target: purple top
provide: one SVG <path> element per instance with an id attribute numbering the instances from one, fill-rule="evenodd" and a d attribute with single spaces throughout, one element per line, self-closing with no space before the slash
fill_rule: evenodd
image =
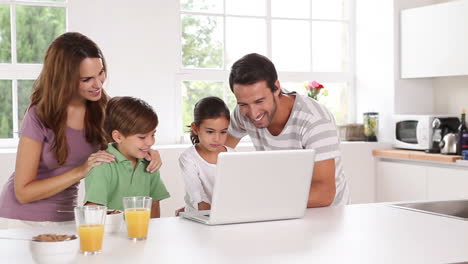
<path id="1" fill-rule="evenodd" d="M 38 141 L 42 143 L 42 150 L 37 175 L 37 179 L 43 179 L 55 176 L 61 174 L 81 165 L 93 152 L 97 151 L 98 147 L 91 144 L 86 141 L 84 130 L 78 130 L 67 127 L 66 134 L 66 138 L 68 145 L 68 156 L 63 166 L 58 166 L 56 158 L 54 153 L 51 149 L 55 135 L 52 130 L 45 127 L 36 114 L 36 106 L 32 106 L 26 113 L 23 120 L 20 135 Z M 19 203 L 16 198 L 14 190 L 14 181 L 15 173 L 13 173 L 5 185 L 0 195 L 0 217 L 31 221 L 69 221 L 74 219 L 74 213 L 59 213 L 58 210 L 68 211 L 72 211 L 77 202 L 78 188 L 78 183 L 74 184 L 63 191 L 52 196 L 44 199 L 24 204 Z"/>

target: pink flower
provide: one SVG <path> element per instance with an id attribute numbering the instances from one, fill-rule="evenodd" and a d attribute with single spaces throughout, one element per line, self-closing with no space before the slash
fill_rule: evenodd
<path id="1" fill-rule="evenodd" d="M 318 99 L 318 95 L 321 94 L 321 96 L 326 96 L 328 95 L 328 91 L 326 89 L 322 89 L 325 87 L 323 85 L 314 80 L 315 81 L 305 82 L 303 83 L 303 87 L 305 88 L 307 92 L 307 96 L 312 98 L 316 100 Z"/>
<path id="2" fill-rule="evenodd" d="M 321 84 L 315 81 L 311 81 L 307 84 L 306 89 L 309 90 L 319 90 L 325 87 Z"/>

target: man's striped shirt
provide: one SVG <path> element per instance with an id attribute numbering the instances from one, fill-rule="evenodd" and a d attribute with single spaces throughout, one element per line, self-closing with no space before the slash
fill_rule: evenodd
<path id="1" fill-rule="evenodd" d="M 257 128 L 252 124 L 250 120 L 241 114 L 237 105 L 233 112 L 228 132 L 234 137 L 239 138 L 249 135 L 257 151 L 295 149 L 316 149 L 316 162 L 331 159 L 335 159 L 335 172 L 336 194 L 332 205 L 343 205 L 348 203 L 349 197 L 349 193 L 343 169 L 339 144 L 339 139 L 335 122 L 334 117 L 327 108 L 311 98 L 300 95 L 293 92 L 288 95 L 295 95 L 295 101 L 293 105 L 292 111 L 284 128 L 280 134 L 276 136 L 272 135 L 267 128 Z"/>

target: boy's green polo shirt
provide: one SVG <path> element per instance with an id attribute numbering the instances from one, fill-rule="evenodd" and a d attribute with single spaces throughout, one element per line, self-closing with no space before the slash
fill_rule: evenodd
<path id="1" fill-rule="evenodd" d="M 85 193 L 84 203 L 89 202 L 105 205 L 109 208 L 123 210 L 123 205 L 122 198 L 129 196 L 148 196 L 152 197 L 153 201 L 158 201 L 171 197 L 160 177 L 159 170 L 151 174 L 145 170 L 149 162 L 143 159 L 138 159 L 135 170 L 132 165 L 132 162 L 117 150 L 111 142 L 108 146 L 107 151 L 115 156 L 115 162 L 108 163 L 104 163 L 91 169 L 88 174 L 85 180 L 86 194 Z"/>

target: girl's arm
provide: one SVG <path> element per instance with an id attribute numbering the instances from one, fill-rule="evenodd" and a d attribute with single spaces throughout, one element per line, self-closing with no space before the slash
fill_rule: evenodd
<path id="1" fill-rule="evenodd" d="M 23 204 L 39 200 L 50 197 L 64 190 L 84 178 L 89 170 L 93 167 L 99 165 L 103 162 L 109 162 L 114 161 L 113 155 L 103 151 L 99 151 L 90 155 L 87 161 L 80 166 L 59 175 L 39 180 L 37 178 L 38 170 L 43 143 L 29 138 L 25 136 L 21 136 L 19 142 L 16 160 L 14 187 L 16 197 L 19 202 Z"/>
<path id="2" fill-rule="evenodd" d="M 160 218 L 160 208 L 159 201 L 153 201 L 152 203 L 151 214 L 151 218 Z"/>
<path id="3" fill-rule="evenodd" d="M 198 202 L 198 210 L 211 210 L 211 205 L 208 203 L 204 202 L 200 202 L 199 204 Z M 185 212 L 185 207 L 184 207 L 177 209 L 175 212 L 175 216 L 179 216 L 181 212 Z"/>
<path id="4" fill-rule="evenodd" d="M 195 165 L 194 161 L 182 154 L 179 158 L 179 168 L 180 166 L 182 176 L 184 180 L 186 194 L 190 197 L 190 206 L 195 208 L 202 203 L 208 205 L 210 204 L 203 202 L 203 196 L 206 195 L 203 188 L 200 178 L 198 177 L 199 171 L 198 167 Z M 176 216 L 179 213 L 185 211 L 180 209 L 176 211 Z"/>

